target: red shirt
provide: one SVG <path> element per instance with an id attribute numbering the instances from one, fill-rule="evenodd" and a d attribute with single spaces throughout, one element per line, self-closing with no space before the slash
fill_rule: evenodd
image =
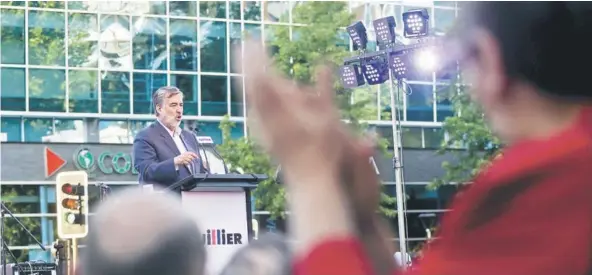
<path id="1" fill-rule="evenodd" d="M 521 142 L 505 149 L 503 157 L 493 161 L 491 165 L 476 178 L 473 185 L 456 198 L 451 211 L 444 218 L 439 229 L 440 239 L 434 242 L 424 251 L 421 266 L 410 273 L 414 275 L 519 275 L 592 274 L 592 152 L 592 108 L 584 111 L 576 123 L 568 129 L 549 139 Z M 307 257 L 296 262 L 294 271 L 296 275 L 336 274 L 369 275 L 373 273 L 359 243 L 354 238 L 345 240 L 333 240 L 318 245 Z"/>

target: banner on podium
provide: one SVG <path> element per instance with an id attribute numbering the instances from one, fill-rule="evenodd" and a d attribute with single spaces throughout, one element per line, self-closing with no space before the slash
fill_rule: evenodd
<path id="1" fill-rule="evenodd" d="M 208 274 L 216 274 L 220 272 L 237 250 L 248 243 L 248 229 L 246 204 L 244 191 L 200 191 L 198 192 L 182 192 L 182 200 L 183 206 L 196 221 L 200 229 L 206 247 L 207 255 L 207 265 Z"/>

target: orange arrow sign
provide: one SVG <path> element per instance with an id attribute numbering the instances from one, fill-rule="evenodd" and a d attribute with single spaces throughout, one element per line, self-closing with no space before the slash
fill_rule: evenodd
<path id="1" fill-rule="evenodd" d="M 53 151 L 47 147 L 46 146 L 44 151 L 45 165 L 45 172 L 46 178 L 50 177 L 64 166 L 66 165 L 67 161 L 65 160 Z"/>

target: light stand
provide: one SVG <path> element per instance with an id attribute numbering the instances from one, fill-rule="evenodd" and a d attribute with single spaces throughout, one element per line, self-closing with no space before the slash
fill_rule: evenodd
<path id="1" fill-rule="evenodd" d="M 1 217 L 0 226 L 0 238 L 2 241 L 2 252 L 1 250 L 2 258 L 2 275 L 6 275 L 7 264 L 7 260 L 6 253 L 7 251 L 11 256 L 16 265 L 17 264 L 17 260 L 15 256 L 9 249 L 4 237 L 5 230 L 4 225 L 5 214 L 7 214 L 17 222 L 20 226 L 39 246 L 44 252 L 47 249 L 43 245 L 26 227 L 17 217 L 15 217 L 13 213 L 6 207 L 4 203 L 0 202 L 0 219 Z"/>

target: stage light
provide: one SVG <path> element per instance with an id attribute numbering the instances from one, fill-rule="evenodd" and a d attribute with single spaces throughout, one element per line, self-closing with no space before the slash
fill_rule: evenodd
<path id="1" fill-rule="evenodd" d="M 379 45 L 394 43 L 396 38 L 395 34 L 395 30 L 396 24 L 394 16 L 387 16 L 389 17 L 380 18 L 373 21 L 377 41 Z"/>
<path id="2" fill-rule="evenodd" d="M 362 74 L 359 66 L 357 65 L 347 65 L 340 68 L 340 74 L 341 80 L 345 88 L 353 88 L 364 85 L 365 83 L 363 74 Z"/>
<path id="3" fill-rule="evenodd" d="M 357 48 L 361 50 L 365 50 L 367 46 L 368 41 L 366 29 L 364 25 L 360 20 L 352 25 L 348 26 L 346 29 L 351 39 Z"/>
<path id="4" fill-rule="evenodd" d="M 417 37 L 422 37 L 428 35 L 429 25 L 429 15 L 426 9 L 418 9 L 416 10 L 411 10 L 403 13 L 402 15 L 404 26 L 404 36 L 408 38 Z"/>
<path id="5" fill-rule="evenodd" d="M 378 60 L 374 59 L 376 60 L 365 61 L 362 66 L 362 72 L 365 78 L 368 85 L 374 85 L 381 84 L 385 82 L 389 79 L 389 70 L 387 62 L 383 62 L 382 60 Z"/>
<path id="6" fill-rule="evenodd" d="M 423 49 L 419 50 L 414 53 L 414 61 L 418 69 L 423 72 L 433 72 L 437 70 L 438 64 L 438 57 L 434 50 L 429 48 L 425 49 Z"/>
<path id="7" fill-rule="evenodd" d="M 393 73 L 395 78 L 399 80 L 406 78 L 409 64 L 408 63 L 408 59 L 406 55 L 404 54 L 390 54 L 389 57 L 389 65 Z"/>

